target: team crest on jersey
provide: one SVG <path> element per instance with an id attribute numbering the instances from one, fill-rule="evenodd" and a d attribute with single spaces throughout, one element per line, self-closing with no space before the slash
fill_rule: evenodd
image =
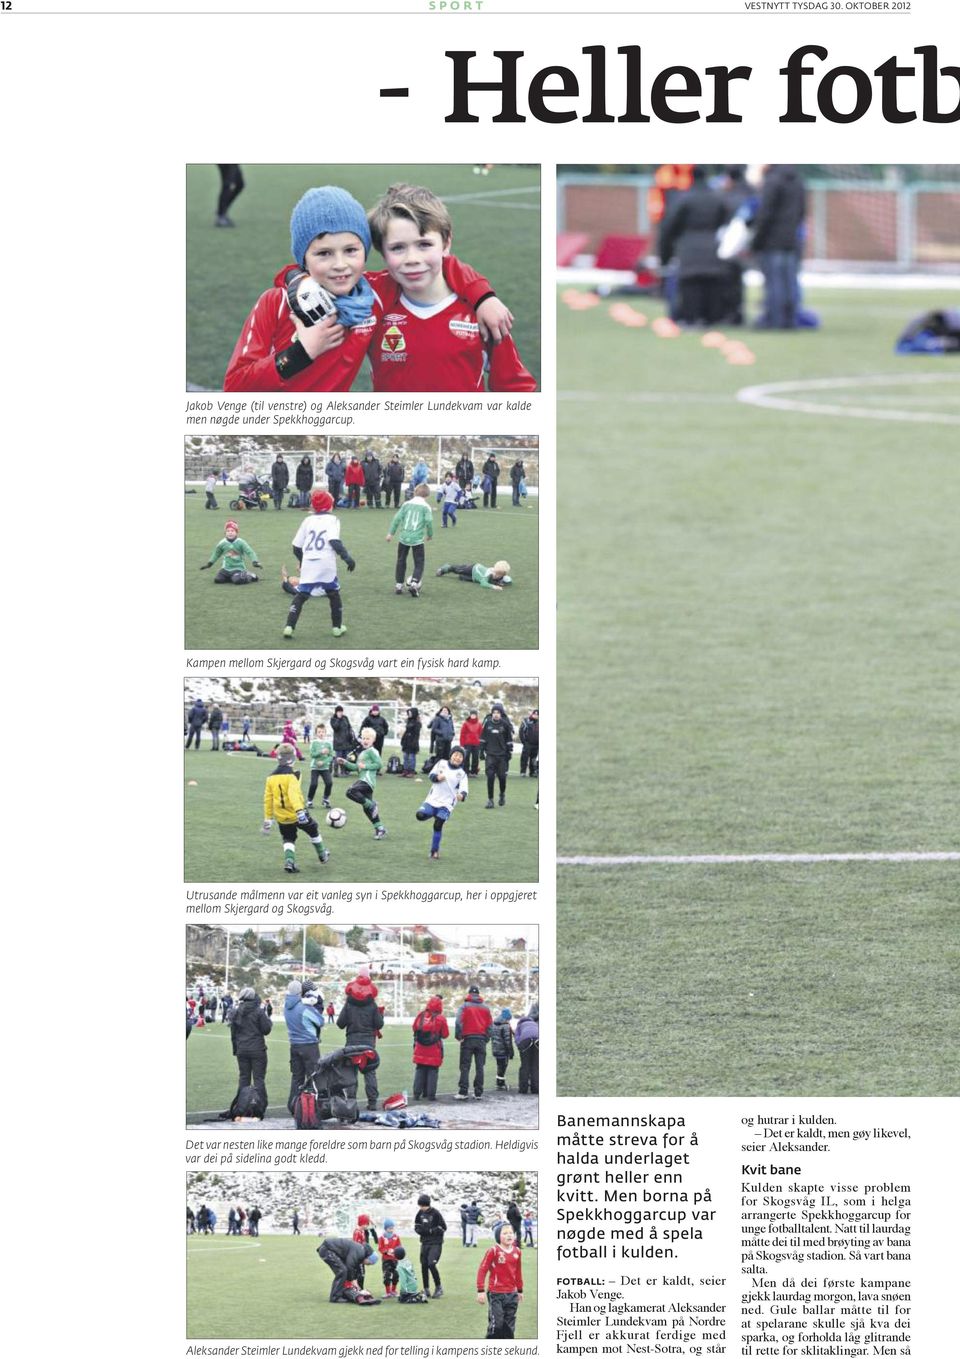
<path id="1" fill-rule="evenodd" d="M 472 339 L 479 335 L 479 328 L 478 323 L 474 321 L 470 321 L 463 317 L 455 316 L 450 319 L 449 324 L 449 330 L 455 335 L 462 339 Z"/>
<path id="2" fill-rule="evenodd" d="M 398 353 L 404 351 L 406 347 L 404 335 L 398 326 L 390 325 L 383 334 L 381 345 L 381 350 L 386 353 Z"/>

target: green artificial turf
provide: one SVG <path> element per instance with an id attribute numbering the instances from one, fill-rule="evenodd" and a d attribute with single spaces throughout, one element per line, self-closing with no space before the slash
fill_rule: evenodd
<path id="1" fill-rule="evenodd" d="M 387 1339 L 401 1343 L 406 1339 L 459 1339 L 481 1342 L 486 1334 L 487 1308 L 476 1301 L 476 1273 L 486 1244 L 471 1249 L 448 1237 L 440 1262 L 445 1297 L 415 1307 L 392 1301 L 374 1307 L 328 1304 L 332 1272 L 316 1255 L 317 1235 L 286 1236 L 264 1235 L 254 1239 L 219 1234 L 187 1238 L 187 1333 L 190 1338 L 285 1339 Z M 516 1338 L 527 1339 L 537 1336 L 537 1251 L 529 1248 L 523 1254 L 525 1295 L 518 1312 Z M 383 1294 L 380 1270 L 370 1269 L 364 1282 L 376 1298 Z"/>
<path id="2" fill-rule="evenodd" d="M 345 187 L 368 209 L 392 182 L 424 184 L 446 201 L 453 223 L 452 252 L 486 276 L 515 315 L 513 336 L 525 366 L 540 380 L 540 169 L 532 166 L 497 165 L 488 177 L 474 176 L 471 165 L 320 165 L 248 164 L 243 167 L 246 187 L 229 212 L 236 229 L 216 229 L 213 224 L 220 179 L 215 165 L 202 164 L 187 166 L 187 382 L 202 389 L 221 390 L 225 369 L 245 318 L 261 293 L 272 286 L 275 273 L 290 261 L 290 213 L 297 200 L 311 187 L 333 183 Z M 364 363 L 353 390 L 370 391 L 369 368 Z M 368 258 L 368 269 L 379 270 L 385 266 L 375 249 Z"/>
<path id="3" fill-rule="evenodd" d="M 948 358 L 894 357 L 893 343 L 908 319 L 953 297 L 953 293 L 826 289 L 806 294 L 824 327 L 790 334 L 742 332 L 757 362 L 733 367 L 695 331 L 670 340 L 613 323 L 605 303 L 585 312 L 559 307 L 559 679 L 558 838 L 562 855 L 958 851 L 956 733 L 960 724 L 957 489 L 960 366 Z M 616 992 L 628 1014 L 627 1087 L 639 1094 L 942 1094 L 955 1080 L 957 1047 L 940 1025 L 951 995 L 945 952 L 960 895 L 960 864 L 832 864 L 776 869 L 761 864 L 563 869 L 561 880 L 560 986 L 591 956 L 610 1003 L 606 974 L 628 931 L 639 960 Z M 947 417 L 953 424 L 767 410 L 736 400 L 739 390 L 759 383 L 879 375 L 937 380 L 787 394 L 847 408 Z M 619 1063 L 559 1063 L 567 1093 L 621 1093 L 625 1074 Z M 592 557 L 589 602 L 578 555 L 561 549 L 581 532 L 586 516 L 605 546 Z M 663 305 L 637 298 L 631 304 L 652 319 Z"/>
<path id="4" fill-rule="evenodd" d="M 218 511 L 206 511 L 203 487 L 185 496 L 185 644 L 186 648 L 355 649 L 529 649 L 538 646 L 538 515 L 536 498 L 526 498 L 519 509 L 512 506 L 508 489 L 495 511 L 461 511 L 456 527 L 442 528 L 439 507 L 435 507 L 433 540 L 428 543 L 422 596 L 393 595 L 397 544 L 384 541 L 393 516 L 388 510 L 341 510 L 342 540 L 358 564 L 351 574 L 341 565 L 339 574 L 347 634 L 339 639 L 332 636 L 329 605 L 323 598 L 308 600 L 292 640 L 281 637 L 291 599 L 280 588 L 281 566 L 292 574 L 298 569 L 290 544 L 306 512 L 290 508 L 237 513 L 228 508 L 238 488 L 231 486 L 217 491 Z M 230 517 L 238 519 L 241 535 L 257 553 L 263 569 L 256 585 L 215 585 L 216 569 L 201 571 Z M 510 562 L 513 584 L 501 591 L 488 590 L 453 577 L 435 578 L 436 567 L 446 562 L 492 564 L 499 559 Z"/>
<path id="5" fill-rule="evenodd" d="M 430 790 L 429 779 L 420 775 L 417 782 L 385 774 L 378 779 L 376 794 L 388 836 L 375 842 L 372 827 L 359 807 L 345 798 L 354 778 L 335 779 L 332 802 L 347 811 L 347 826 L 335 831 L 325 825 L 319 801 L 314 809 L 332 858 L 321 865 L 309 840 L 300 834 L 296 847 L 300 876 L 289 876 L 283 871 L 282 844 L 276 825 L 268 837 L 261 834 L 264 783 L 276 762 L 249 754 L 214 753 L 206 743 L 202 749 L 185 752 L 185 826 L 184 873 L 186 882 L 278 882 L 307 887 L 334 882 L 454 882 L 535 881 L 538 875 L 538 814 L 535 804 L 537 782 L 514 774 L 507 779 L 507 806 L 486 810 L 486 784 L 482 774 L 471 780 L 468 800 L 456 809 L 444 829 L 440 860 L 429 860 L 432 822 L 417 822 L 414 814 Z"/>
<path id="6" fill-rule="evenodd" d="M 942 1096 L 959 1094 L 957 1035 L 960 1030 L 960 938 L 957 931 L 957 866 L 937 864 L 687 865 L 560 869 L 558 995 L 601 997 L 608 1025 L 584 1026 L 575 1005 L 558 1008 L 559 1092 L 566 1096 Z"/>

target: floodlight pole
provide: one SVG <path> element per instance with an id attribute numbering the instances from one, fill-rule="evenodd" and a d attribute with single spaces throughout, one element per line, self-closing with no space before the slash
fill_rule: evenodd
<path id="1" fill-rule="evenodd" d="M 229 928 L 225 929 L 226 946 L 225 969 L 224 992 L 229 993 L 229 963 L 230 939 Z"/>
<path id="2" fill-rule="evenodd" d="M 305 923 L 303 930 L 302 964 L 302 973 L 305 980 L 306 975 L 306 964 L 307 942 L 307 927 Z"/>
<path id="3" fill-rule="evenodd" d="M 530 958 L 529 943 L 525 941 L 525 993 L 524 1012 L 528 1014 L 530 1006 Z"/>
<path id="4" fill-rule="evenodd" d="M 399 988 L 399 1002 L 398 1007 L 399 1017 L 403 1018 L 404 1014 L 404 994 L 403 990 L 404 978 L 404 960 L 403 956 L 404 942 L 404 928 L 401 923 L 399 932 L 400 944 L 400 965 Z"/>

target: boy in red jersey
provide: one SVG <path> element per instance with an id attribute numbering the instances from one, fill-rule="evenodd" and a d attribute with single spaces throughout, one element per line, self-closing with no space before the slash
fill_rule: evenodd
<path id="1" fill-rule="evenodd" d="M 477 1273 L 477 1302 L 482 1305 L 486 1301 L 488 1308 L 487 1339 L 514 1339 L 517 1310 L 523 1295 L 522 1261 L 521 1250 L 516 1246 L 513 1228 L 506 1224 L 501 1227 L 498 1240 L 484 1255 Z"/>
<path id="2" fill-rule="evenodd" d="M 397 1297 L 398 1277 L 396 1250 L 402 1247 L 401 1239 L 396 1233 L 394 1220 L 388 1217 L 384 1219 L 383 1230 L 378 1239 L 377 1248 L 381 1261 L 385 1295 L 388 1299 Z"/>
<path id="3" fill-rule="evenodd" d="M 463 290 L 459 297 L 448 264 L 452 230 L 450 215 L 442 201 L 426 188 L 402 184 L 392 186 L 369 213 L 372 240 L 383 256 L 395 289 L 392 296 L 381 290 L 383 306 L 369 350 L 375 391 L 405 392 L 436 391 L 483 391 L 486 374 L 490 391 L 534 391 L 537 383 L 523 365 L 508 334 L 489 345 L 484 338 L 480 312 Z"/>
<path id="4" fill-rule="evenodd" d="M 275 275 L 273 287 L 262 294 L 244 324 L 229 363 L 224 382 L 225 391 L 274 392 L 349 391 L 360 368 L 377 323 L 383 317 L 382 294 L 392 297 L 396 290 L 385 272 L 364 274 L 372 236 L 362 205 L 341 187 L 325 186 L 308 190 L 294 208 L 291 218 L 291 252 L 296 264 L 288 264 Z M 444 266 L 451 288 L 461 290 L 496 336 L 512 319 L 486 280 L 451 257 Z"/>

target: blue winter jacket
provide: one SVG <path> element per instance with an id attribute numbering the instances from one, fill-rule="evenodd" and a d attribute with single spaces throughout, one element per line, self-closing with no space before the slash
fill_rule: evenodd
<path id="1" fill-rule="evenodd" d="M 291 1046 L 320 1043 L 320 1031 L 324 1023 L 322 1003 L 319 999 L 316 1006 L 306 1005 L 300 997 L 287 995 L 284 1002 L 284 1015 Z"/>

